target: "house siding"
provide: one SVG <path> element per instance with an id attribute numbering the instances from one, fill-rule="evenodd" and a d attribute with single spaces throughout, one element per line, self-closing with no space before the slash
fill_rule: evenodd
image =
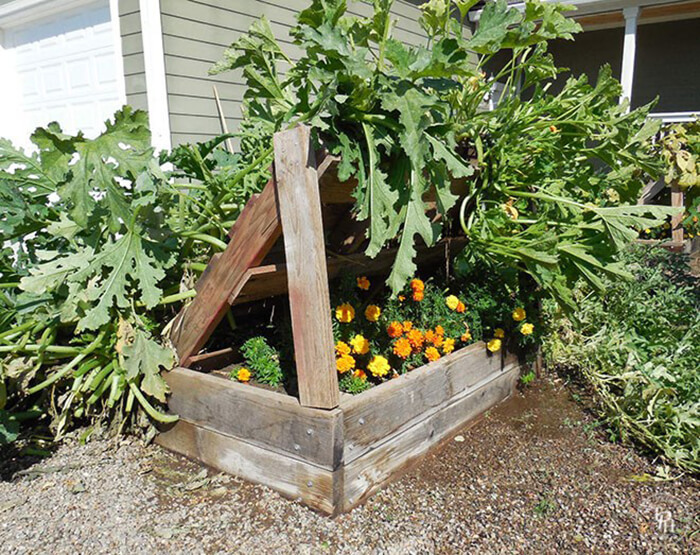
<path id="1" fill-rule="evenodd" d="M 210 67 L 221 58 L 225 49 L 263 15 L 267 17 L 275 35 L 290 58 L 297 59 L 301 54 L 299 48 L 292 43 L 289 33 L 296 20 L 297 13 L 308 6 L 308 0 L 265 1 L 261 0 L 161 0 L 161 14 L 172 145 L 186 142 L 207 140 L 223 132 L 213 94 L 213 85 L 217 88 L 230 132 L 235 130 L 241 119 L 241 104 L 245 88 L 240 71 L 211 76 L 207 73 Z M 409 45 L 425 42 L 425 36 L 418 23 L 419 9 L 415 3 L 404 0 L 397 0 L 392 10 L 396 18 L 395 36 Z M 373 8 L 368 4 L 350 2 L 348 13 L 359 16 L 369 16 Z"/>
<path id="2" fill-rule="evenodd" d="M 119 20 L 124 68 L 125 84 L 127 103 L 136 108 L 147 110 L 146 83 L 143 46 L 139 5 L 139 0 L 119 0 Z"/>

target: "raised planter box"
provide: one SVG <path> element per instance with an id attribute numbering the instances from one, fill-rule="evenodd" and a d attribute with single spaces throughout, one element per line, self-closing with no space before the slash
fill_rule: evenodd
<path id="1" fill-rule="evenodd" d="M 422 455 L 435 447 L 470 421 L 512 394 L 516 385 L 520 369 L 515 356 L 488 355 L 484 343 L 477 343 L 355 396 L 342 395 L 338 407 L 331 410 L 303 407 L 296 398 L 228 380 L 221 376 L 178 368 L 167 374 L 166 378 L 172 390 L 170 409 L 180 415 L 180 421 L 155 438 L 158 444 L 215 468 L 270 487 L 289 497 L 328 514 L 346 511 L 360 503 Z"/>

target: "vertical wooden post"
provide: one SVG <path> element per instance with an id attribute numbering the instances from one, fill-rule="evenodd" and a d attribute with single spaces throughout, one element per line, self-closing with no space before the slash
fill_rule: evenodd
<path id="1" fill-rule="evenodd" d="M 673 216 L 671 221 L 672 239 L 673 243 L 678 245 L 681 249 L 684 241 L 684 232 L 682 224 L 683 216 L 683 210 L 677 214 Z M 679 184 L 675 180 L 671 186 L 671 203 L 672 207 L 677 207 L 684 208 L 684 194 Z"/>
<path id="2" fill-rule="evenodd" d="M 330 311 L 330 301 L 323 226 L 315 157 L 310 138 L 310 128 L 301 125 L 290 130 L 276 133 L 273 140 L 275 155 L 274 169 L 285 250 L 289 297 L 300 400 L 303 406 L 331 409 L 338 405 L 339 397 Z"/>

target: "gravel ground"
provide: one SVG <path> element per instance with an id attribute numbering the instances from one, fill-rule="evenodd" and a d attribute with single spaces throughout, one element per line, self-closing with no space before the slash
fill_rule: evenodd
<path id="1" fill-rule="evenodd" d="M 698 482 L 688 477 L 663 482 L 638 477 L 657 472 L 655 465 L 624 447 L 606 442 L 593 419 L 571 400 L 571 393 L 556 380 L 544 380 L 504 403 L 350 514 L 330 519 L 283 498 L 267 488 L 216 473 L 153 446 L 145 447 L 135 440 L 94 440 L 85 445 L 65 444 L 52 456 L 7 478 L 8 454 L 0 455 L 0 471 L 4 466 L 6 479 L 0 482 L 0 552 L 5 553 L 90 553 L 316 553 L 683 553 L 700 552 Z"/>

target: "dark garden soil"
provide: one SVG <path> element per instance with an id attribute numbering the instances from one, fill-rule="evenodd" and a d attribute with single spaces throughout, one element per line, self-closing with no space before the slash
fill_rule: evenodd
<path id="1" fill-rule="evenodd" d="M 135 440 L 94 440 L 83 446 L 77 443 L 64 445 L 50 458 L 0 482 L 0 545 L 3 553 L 391 553 L 687 553 L 700 551 L 700 483 L 688 476 L 663 481 L 655 479 L 659 465 L 626 447 L 609 442 L 597 421 L 572 399 L 572 391 L 556 379 L 543 379 L 500 406 L 412 468 L 391 485 L 351 513 L 330 520 L 263 487 L 216 473 L 153 446 L 144 447 Z"/>

